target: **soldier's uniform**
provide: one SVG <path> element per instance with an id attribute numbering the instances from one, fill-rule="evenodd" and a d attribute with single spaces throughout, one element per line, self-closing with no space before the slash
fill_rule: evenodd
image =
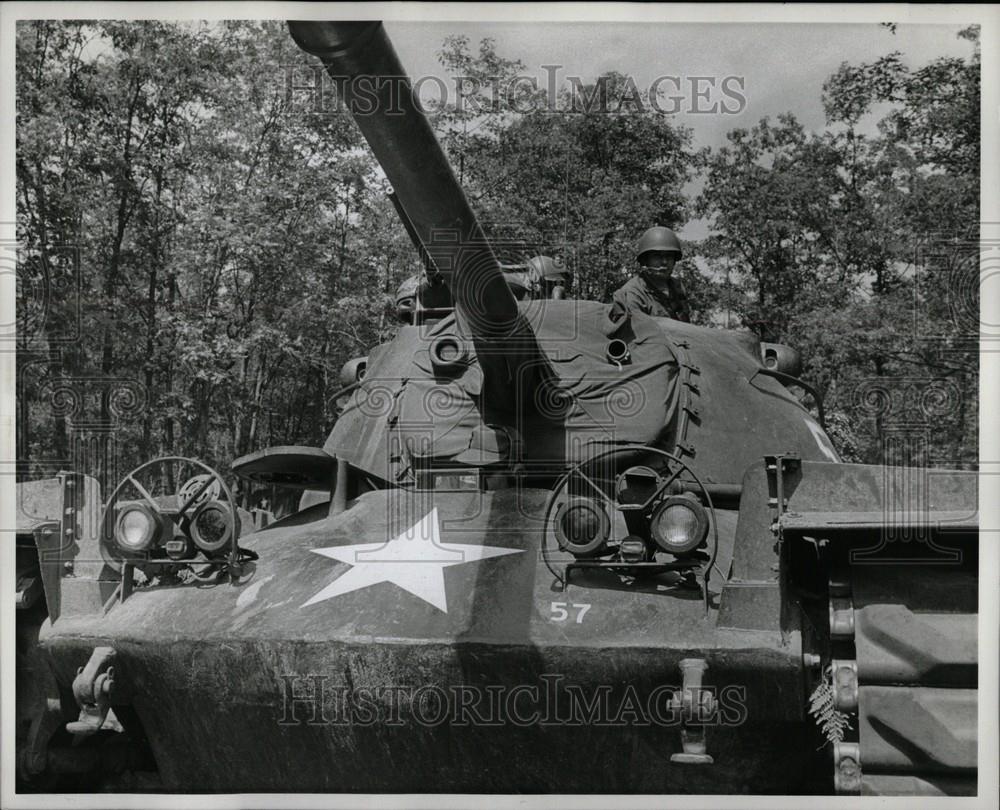
<path id="1" fill-rule="evenodd" d="M 681 244 L 675 233 L 667 227 L 655 226 L 646 231 L 639 240 L 637 247 L 638 272 L 613 293 L 613 300 L 628 309 L 659 317 L 666 317 L 686 322 L 690 322 L 690 310 L 689 301 L 681 281 L 672 275 L 674 264 L 682 258 Z"/>
<path id="2" fill-rule="evenodd" d="M 632 277 L 613 293 L 613 300 L 632 310 L 659 317 L 666 317 L 686 322 L 690 322 L 690 304 L 683 286 L 680 280 L 672 276 L 668 280 L 667 291 L 661 291 L 645 279 L 640 273 Z"/>

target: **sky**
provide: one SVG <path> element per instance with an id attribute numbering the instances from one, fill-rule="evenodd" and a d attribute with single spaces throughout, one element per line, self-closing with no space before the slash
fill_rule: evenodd
<path id="1" fill-rule="evenodd" d="M 447 35 L 464 35 L 475 53 L 482 38 L 493 38 L 499 56 L 522 61 L 525 76 L 534 77 L 543 88 L 553 71 L 560 89 L 574 76 L 587 85 L 603 73 L 613 70 L 631 77 L 642 92 L 661 80 L 659 87 L 666 97 L 678 96 L 679 111 L 671 119 L 692 130 L 694 148 L 720 147 L 731 129 L 751 127 L 762 119 L 791 111 L 807 131 L 821 131 L 826 125 L 821 98 L 823 82 L 844 62 L 862 64 L 899 50 L 904 63 L 915 69 L 941 56 L 969 58 L 974 46 L 956 35 L 970 23 L 899 23 L 893 31 L 874 22 L 631 22 L 607 20 L 598 22 L 393 19 L 403 6 L 394 5 L 384 24 L 410 78 L 437 77 L 453 88 L 453 80 L 439 62 L 438 54 Z M 224 5 L 206 15 L 204 4 L 170 6 L 179 19 L 254 15 L 255 3 Z M 698 241 L 709 235 L 708 222 L 693 218 L 678 231 L 684 241 Z M 309 5 L 308 9 L 329 11 L 319 16 L 379 16 L 377 4 L 359 7 L 368 13 L 340 13 L 337 6 Z M 878 107 L 858 126 L 861 132 L 874 132 L 876 123 L 887 109 Z M 692 199 L 700 191 L 704 179 L 698 176 L 682 190 Z M 712 105 L 726 105 L 730 114 L 697 112 Z M 819 5 L 815 19 L 838 11 L 836 7 Z M 705 96 L 694 100 L 692 82 L 697 82 Z M 425 93 L 435 96 L 434 83 L 427 83 Z M 231 14 L 235 5 L 245 9 L 246 14 Z M 134 4 L 162 9 L 169 4 Z M 418 8 L 438 11 L 447 5 Z M 198 9 L 198 14 L 185 14 L 186 8 Z M 715 87 L 706 86 L 710 76 Z"/>
<path id="2" fill-rule="evenodd" d="M 719 145 L 730 128 L 752 124 L 762 117 L 792 109 L 807 128 L 822 128 L 824 121 L 820 97 L 823 82 L 842 62 L 859 63 L 899 50 L 908 64 L 917 67 L 940 56 L 969 56 L 972 44 L 955 36 L 965 25 L 899 25 L 895 34 L 876 24 L 573 23 L 403 22 L 386 22 L 386 27 L 408 72 L 413 76 L 430 74 L 446 76 L 436 57 L 447 34 L 465 34 L 475 46 L 484 37 L 495 38 L 499 55 L 522 60 L 528 74 L 544 79 L 542 65 L 561 64 L 563 73 L 591 80 L 604 71 L 615 70 L 633 76 L 640 87 L 646 87 L 658 76 L 745 76 L 747 106 L 740 115 L 685 114 L 677 117 L 695 130 L 696 139 L 704 145 Z"/>
<path id="3" fill-rule="evenodd" d="M 728 130 L 755 125 L 761 118 L 792 111 L 808 131 L 826 127 L 821 100 L 822 83 L 845 61 L 854 64 L 869 62 L 898 49 L 906 64 L 917 68 L 940 56 L 969 57 L 973 44 L 957 37 L 962 24 L 900 24 L 895 33 L 874 23 L 769 23 L 765 24 L 675 23 L 412 22 L 388 21 L 385 26 L 410 77 L 433 75 L 448 78 L 436 57 L 447 34 L 467 35 L 475 52 L 482 37 L 494 38 L 499 56 L 523 61 L 527 76 L 535 76 L 544 87 L 547 74 L 542 65 L 561 65 L 556 74 L 562 83 L 567 76 L 578 76 L 586 83 L 610 69 L 632 76 L 638 88 L 647 88 L 659 76 L 680 76 L 685 100 L 674 120 L 692 129 L 695 147 L 723 145 Z M 699 114 L 692 111 L 690 76 L 741 77 L 746 104 L 737 114 Z M 704 223 L 694 220 L 680 233 L 684 239 L 700 239 L 708 233 Z M 732 109 L 739 106 L 734 97 L 724 97 L 718 87 L 701 107 L 720 101 Z M 676 90 L 670 81 L 661 87 L 672 95 Z M 873 130 L 876 115 L 866 123 Z"/>

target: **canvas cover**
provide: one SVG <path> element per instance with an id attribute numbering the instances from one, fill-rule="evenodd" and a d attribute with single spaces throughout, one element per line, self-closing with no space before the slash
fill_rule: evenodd
<path id="1" fill-rule="evenodd" d="M 460 334 L 453 315 L 427 327 L 402 327 L 393 341 L 377 348 L 370 357 L 366 377 L 347 405 L 324 449 L 389 482 L 412 480 L 414 465 L 497 461 L 506 439 L 517 445 L 523 462 L 564 465 L 611 445 L 648 444 L 662 440 L 671 423 L 676 396 L 677 362 L 663 333 L 653 318 L 623 310 L 620 306 L 573 300 L 535 300 L 520 303 L 521 313 L 537 347 L 533 360 L 525 345 L 509 346 L 508 357 L 516 356 L 520 362 L 496 362 L 504 347 L 465 339 L 466 363 L 458 372 L 440 373 L 431 361 L 430 350 L 439 336 Z M 628 360 L 617 364 L 608 359 L 608 343 L 619 338 L 628 348 Z"/>

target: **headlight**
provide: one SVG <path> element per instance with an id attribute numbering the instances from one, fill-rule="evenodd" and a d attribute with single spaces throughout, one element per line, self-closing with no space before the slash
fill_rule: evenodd
<path id="1" fill-rule="evenodd" d="M 233 526 L 230 510 L 226 505 L 219 501 L 212 500 L 200 504 L 192 517 L 190 529 L 192 539 L 199 549 L 203 551 L 208 557 L 226 549 L 236 533 L 237 527 Z"/>
<path id="2" fill-rule="evenodd" d="M 650 532 L 653 540 L 661 550 L 676 555 L 680 555 L 692 552 L 704 541 L 709 527 L 707 512 L 698 500 L 691 494 L 670 496 L 655 508 L 650 521 Z"/>
<path id="3" fill-rule="evenodd" d="M 578 556 L 595 556 L 601 554 L 604 550 L 611 531 L 610 517 L 602 504 L 592 499 L 581 497 L 575 497 L 560 506 L 555 518 L 556 535 L 560 547 Z"/>
<path id="4" fill-rule="evenodd" d="M 143 552 L 154 546 L 159 540 L 163 533 L 164 521 L 161 515 L 144 504 L 131 504 L 122 508 L 116 521 L 115 538 L 118 545 L 125 552 Z"/>

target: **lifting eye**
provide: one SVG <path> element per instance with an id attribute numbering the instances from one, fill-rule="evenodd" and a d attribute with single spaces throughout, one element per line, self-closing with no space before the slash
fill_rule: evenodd
<path id="1" fill-rule="evenodd" d="M 595 500 L 583 497 L 573 497 L 559 507 L 555 520 L 556 537 L 561 548 L 577 556 L 597 556 L 604 552 L 611 533 L 611 520 L 604 506 Z"/>
<path id="2" fill-rule="evenodd" d="M 709 524 L 707 512 L 697 498 L 691 494 L 682 494 L 668 497 L 654 509 L 650 521 L 650 535 L 660 549 L 674 555 L 683 555 L 692 552 L 703 543 L 707 535 Z"/>

